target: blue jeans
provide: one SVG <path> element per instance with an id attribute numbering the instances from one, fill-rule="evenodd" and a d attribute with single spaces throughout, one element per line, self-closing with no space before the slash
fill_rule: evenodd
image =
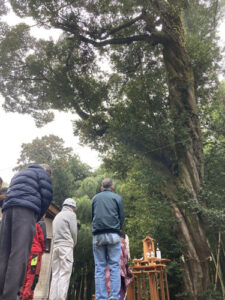
<path id="1" fill-rule="evenodd" d="M 95 263 L 95 300 L 105 300 L 109 299 L 113 300 L 113 299 L 117 300 L 121 299 L 119 295 L 121 286 L 120 267 L 120 253 L 121 247 L 119 234 L 115 233 L 104 233 L 106 234 L 101 234 L 93 236 L 93 251 Z M 105 272 L 108 264 L 109 265 L 110 271 L 110 296 L 108 299 L 107 288 L 106 290 Z"/>

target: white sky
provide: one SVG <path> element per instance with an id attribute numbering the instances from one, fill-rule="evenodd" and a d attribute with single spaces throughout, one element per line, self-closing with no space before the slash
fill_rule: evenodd
<path id="1" fill-rule="evenodd" d="M 73 135 L 72 125 L 71 121 L 75 119 L 75 116 L 69 113 L 57 112 L 56 111 L 55 120 L 42 128 L 37 128 L 32 117 L 28 115 L 23 115 L 16 113 L 7 113 L 0 107 L 0 125 L 1 130 L 0 141 L 1 139 L 0 148 L 0 177 L 2 177 L 5 182 L 9 183 L 14 173 L 12 170 L 16 165 L 17 160 L 20 155 L 22 143 L 29 143 L 36 138 L 40 138 L 45 135 L 53 134 L 63 139 L 66 147 L 72 147 L 73 151 L 80 156 L 81 161 L 86 163 L 95 169 L 100 165 L 100 160 L 97 152 L 87 147 L 83 147 L 79 145 L 79 138 Z M 0 106 L 3 102 L 3 98 L 0 98 Z"/>
<path id="2" fill-rule="evenodd" d="M 75 115 L 69 113 L 57 112 L 56 111 L 55 120 L 42 128 L 37 128 L 31 116 L 27 115 L 21 115 L 17 113 L 6 113 L 1 106 L 4 101 L 0 95 L 0 126 L 1 130 L 0 141 L 0 177 L 2 177 L 5 182 L 9 183 L 14 173 L 12 170 L 16 165 L 17 160 L 20 155 L 21 147 L 22 143 L 31 143 L 33 139 L 51 134 L 57 135 L 65 141 L 65 146 L 72 147 L 74 153 L 79 155 L 81 160 L 82 161 L 88 164 L 95 169 L 100 165 L 101 161 L 98 157 L 98 153 L 95 151 L 87 147 L 83 147 L 79 145 L 79 138 L 74 136 L 73 134 L 71 121 L 75 119 Z M 50 36 L 54 38 L 58 36 L 59 31 L 55 30 L 47 31 L 40 28 L 32 27 L 30 32 L 37 37 L 46 38 Z M 11 25 L 14 25 L 21 20 L 11 13 L 3 19 Z M 225 21 L 220 27 L 220 34 L 223 47 L 225 40 Z M 31 19 L 27 19 L 29 23 L 33 23 Z"/>

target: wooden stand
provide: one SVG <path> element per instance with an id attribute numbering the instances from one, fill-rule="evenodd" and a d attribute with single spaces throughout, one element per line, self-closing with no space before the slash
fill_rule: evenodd
<path id="1" fill-rule="evenodd" d="M 150 237 L 146 237 L 143 241 L 143 245 L 144 259 L 134 259 L 133 262 L 134 264 L 131 270 L 134 275 L 134 280 L 128 287 L 127 296 L 127 300 L 169 300 L 169 292 L 167 278 L 166 267 L 165 262 L 170 261 L 167 259 L 160 259 L 155 257 L 154 252 L 155 254 L 154 241 Z"/>

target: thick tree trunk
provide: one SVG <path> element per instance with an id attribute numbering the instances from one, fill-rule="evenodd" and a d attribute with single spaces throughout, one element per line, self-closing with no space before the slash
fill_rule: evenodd
<path id="1" fill-rule="evenodd" d="M 188 194 L 188 190 L 183 187 L 180 191 L 178 186 L 182 186 L 172 178 L 170 181 L 169 179 L 164 189 L 165 196 L 170 200 L 173 213 L 177 220 L 176 233 L 178 240 L 183 243 L 183 252 L 182 258 L 184 286 L 184 291 L 188 293 L 188 296 L 182 299 L 197 300 L 204 300 L 206 297 L 201 295 L 208 289 L 210 279 L 209 272 L 209 267 L 208 263 L 210 255 L 210 252 L 204 228 L 196 212 L 183 204 L 189 201 Z"/>
<path id="2" fill-rule="evenodd" d="M 205 297 L 201 296 L 202 292 L 206 291 L 208 287 L 209 281 L 209 273 L 208 260 L 210 255 L 207 243 L 205 233 L 200 222 L 195 214 L 185 212 L 185 215 L 177 205 L 173 203 L 173 211 L 178 221 L 178 233 L 177 233 L 179 240 L 184 241 L 183 267 L 184 269 L 184 283 L 185 289 L 189 294 L 188 299 L 194 299 L 192 300 L 201 299 L 205 299 Z"/>
<path id="3" fill-rule="evenodd" d="M 177 161 L 177 173 L 173 180 L 175 194 L 171 195 L 173 212 L 178 221 L 178 237 L 185 243 L 184 258 L 184 282 L 186 291 L 191 295 L 187 299 L 204 299 L 199 295 L 208 288 L 209 280 L 209 276 L 208 259 L 210 254 L 205 233 L 197 214 L 189 208 L 185 208 L 179 198 L 182 197 L 191 203 L 198 203 L 198 196 L 200 189 L 201 180 L 203 176 L 203 165 L 202 161 L 203 155 L 200 127 L 200 123 L 197 114 L 194 86 L 194 78 L 190 60 L 185 47 L 184 34 L 180 15 L 178 11 L 172 11 L 168 14 L 168 9 L 161 12 L 163 20 L 164 26 L 163 30 L 168 38 L 163 47 L 163 51 L 164 61 L 167 72 L 169 95 L 170 111 L 174 126 L 174 138 Z"/>

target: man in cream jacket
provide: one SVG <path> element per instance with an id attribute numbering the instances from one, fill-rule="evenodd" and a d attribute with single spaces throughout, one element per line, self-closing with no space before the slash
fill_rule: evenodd
<path id="1" fill-rule="evenodd" d="M 50 290 L 49 300 L 66 300 L 70 279 L 72 270 L 73 262 L 73 249 L 77 242 L 77 221 L 75 212 L 76 208 L 76 202 L 72 198 L 68 198 L 63 202 L 63 206 L 62 210 L 55 218 L 53 222 L 53 242 L 52 271 L 52 278 Z"/>

